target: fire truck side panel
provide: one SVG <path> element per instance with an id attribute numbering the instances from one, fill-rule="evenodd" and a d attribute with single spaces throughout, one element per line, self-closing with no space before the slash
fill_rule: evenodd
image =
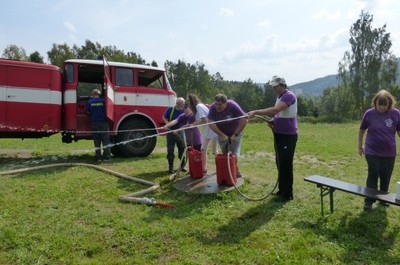
<path id="1" fill-rule="evenodd" d="M 2 76 L 0 86 L 3 91 L 0 103 L 0 109 L 5 110 L 2 118 L 0 132 L 2 132 L 2 137 L 29 138 L 33 138 L 45 136 L 58 132 L 61 128 L 61 112 L 62 96 L 61 92 L 62 88 L 61 73 L 58 67 L 49 65 L 7 60 L 0 60 Z M 4 72 L 6 76 L 4 79 Z"/>
<path id="2" fill-rule="evenodd" d="M 1 64 L 0 65 L 0 131 L 2 131 L 4 130 L 6 115 L 6 98 L 7 86 L 6 88 L 7 80 L 7 67 Z"/>

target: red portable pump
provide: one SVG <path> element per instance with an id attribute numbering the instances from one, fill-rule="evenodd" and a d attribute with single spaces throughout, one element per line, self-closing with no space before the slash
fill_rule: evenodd
<path id="1" fill-rule="evenodd" d="M 225 184 L 229 186 L 233 186 L 235 182 L 236 185 L 237 178 L 236 173 L 237 175 L 237 160 L 235 156 L 231 153 L 229 153 L 229 165 L 234 183 L 233 183 L 229 174 L 228 161 L 227 162 L 228 156 L 224 154 L 218 154 L 215 159 L 216 163 L 216 169 L 217 181 L 218 185 Z"/>
<path id="2" fill-rule="evenodd" d="M 188 150 L 189 170 L 190 176 L 193 178 L 198 179 L 203 177 L 204 176 L 203 167 L 203 159 L 201 151 L 199 151 L 193 148 L 194 147 L 189 147 Z"/>

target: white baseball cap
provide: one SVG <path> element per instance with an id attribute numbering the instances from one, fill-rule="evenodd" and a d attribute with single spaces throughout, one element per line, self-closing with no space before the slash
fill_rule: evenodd
<path id="1" fill-rule="evenodd" d="M 271 85 L 273 87 L 277 86 L 283 84 L 281 85 L 286 85 L 286 82 L 284 78 L 277 76 L 273 76 L 271 82 L 270 80 L 269 85 Z"/>

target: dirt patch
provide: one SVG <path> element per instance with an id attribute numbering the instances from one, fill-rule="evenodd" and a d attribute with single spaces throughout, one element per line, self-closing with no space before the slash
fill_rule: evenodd
<path id="1" fill-rule="evenodd" d="M 0 149 L 0 156 L 8 157 L 23 158 L 28 158 L 32 157 L 32 152 L 31 150 L 19 149 L 20 150 L 12 149 Z"/>

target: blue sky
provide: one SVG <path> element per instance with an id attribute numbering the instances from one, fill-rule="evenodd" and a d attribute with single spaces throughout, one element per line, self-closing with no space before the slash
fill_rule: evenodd
<path id="1" fill-rule="evenodd" d="M 391 33 L 392 50 L 396 57 L 400 57 L 400 25 L 399 21 L 400 1 L 394 0 L 337 0 L 333 1 L 307 0 L 139 0 L 0 0 L 0 56 L 8 45 L 13 44 L 24 48 L 28 54 L 38 50 L 47 60 L 47 54 L 53 43 L 60 44 L 67 43 L 71 48 L 74 44 L 81 46 L 88 40 L 99 43 L 103 46 L 112 45 L 126 52 L 137 52 L 148 62 L 155 60 L 161 67 L 167 59 L 176 62 L 181 59 L 190 64 L 203 63 L 212 75 L 218 72 L 227 80 L 243 81 L 249 78 L 256 82 L 266 83 L 273 75 L 280 75 L 286 78 L 289 85 L 308 81 L 331 74 L 337 74 L 338 64 L 345 52 L 351 48 L 348 41 L 350 27 L 359 17 L 362 9 L 374 16 L 374 27 L 381 27 L 387 24 L 387 32 Z"/>

